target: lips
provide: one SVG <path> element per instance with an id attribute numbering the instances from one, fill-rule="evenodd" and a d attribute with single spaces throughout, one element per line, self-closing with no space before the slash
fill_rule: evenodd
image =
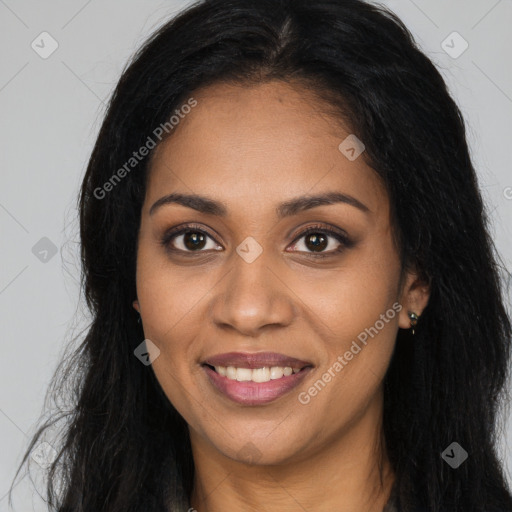
<path id="1" fill-rule="evenodd" d="M 297 373 L 264 383 L 248 382 L 240 382 L 236 380 L 231 380 L 224 376 L 220 375 L 208 365 L 204 365 L 203 368 L 206 374 L 207 379 L 216 391 L 231 401 L 241 405 L 250 406 L 264 405 L 274 401 L 282 397 L 298 386 L 306 377 L 311 370 L 310 366 Z"/>
<path id="2" fill-rule="evenodd" d="M 203 363 L 213 367 L 218 366 L 222 366 L 226 367 L 230 366 L 242 368 L 257 369 L 257 368 L 278 366 L 281 367 L 290 367 L 294 369 L 302 369 L 309 366 L 313 366 L 311 362 L 305 361 L 278 353 L 271 352 L 251 353 L 232 352 L 212 356 L 207 358 Z"/>
<path id="3" fill-rule="evenodd" d="M 265 405 L 287 394 L 302 382 L 313 368 L 312 363 L 285 355 L 271 352 L 253 353 L 246 353 L 232 352 L 209 357 L 201 364 L 210 384 L 222 395 L 239 404 L 247 406 Z"/>

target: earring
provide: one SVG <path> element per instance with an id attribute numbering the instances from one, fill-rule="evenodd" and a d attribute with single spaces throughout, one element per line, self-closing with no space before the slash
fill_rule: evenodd
<path id="1" fill-rule="evenodd" d="M 415 332 L 414 327 L 415 327 L 419 318 L 420 317 L 413 312 L 408 312 L 408 315 L 410 319 L 410 324 L 412 329 L 412 333 L 414 336 Z"/>
<path id="2" fill-rule="evenodd" d="M 141 316 L 139 312 L 139 318 L 138 316 L 137 323 L 140 324 L 141 324 Z"/>

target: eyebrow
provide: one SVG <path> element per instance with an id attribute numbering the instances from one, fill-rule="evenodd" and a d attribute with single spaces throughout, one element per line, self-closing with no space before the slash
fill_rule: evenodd
<path id="1" fill-rule="evenodd" d="M 366 213 L 371 213 L 370 209 L 364 204 L 357 199 L 349 195 L 337 192 L 329 192 L 311 196 L 300 196 L 284 202 L 279 205 L 276 210 L 278 218 L 282 218 L 292 216 L 300 212 L 324 205 L 330 205 L 338 203 L 344 203 L 352 206 Z M 223 217 L 227 217 L 228 211 L 225 204 L 204 196 L 193 194 L 172 193 L 158 199 L 151 207 L 149 211 L 149 215 L 153 215 L 160 207 L 170 204 L 178 204 L 195 210 L 202 213 Z"/>

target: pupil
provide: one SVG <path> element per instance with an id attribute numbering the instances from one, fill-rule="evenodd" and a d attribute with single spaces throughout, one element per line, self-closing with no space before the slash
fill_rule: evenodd
<path id="1" fill-rule="evenodd" d="M 203 234 L 195 232 L 189 232 L 184 235 L 184 243 L 187 248 L 192 250 L 196 249 L 200 249 L 204 247 L 205 237 Z"/>
<path id="2" fill-rule="evenodd" d="M 326 242 L 327 238 L 322 234 L 311 234 L 306 237 L 306 244 L 309 249 L 313 249 L 315 251 L 320 248 L 321 249 L 325 249 L 326 245 L 327 245 Z"/>

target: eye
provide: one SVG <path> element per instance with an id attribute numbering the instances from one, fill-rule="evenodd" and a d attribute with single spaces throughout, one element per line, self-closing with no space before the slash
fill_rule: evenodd
<path id="1" fill-rule="evenodd" d="M 346 247 L 353 246 L 347 235 L 340 231 L 336 231 L 332 229 L 321 226 L 310 226 L 295 239 L 300 241 L 294 243 L 293 247 L 299 252 L 305 252 L 310 255 L 322 257 L 329 256 L 340 252 Z M 331 249 L 326 251 L 327 247 Z"/>
<path id="2" fill-rule="evenodd" d="M 185 225 L 170 230 L 165 233 L 161 241 L 162 245 L 172 252 L 205 252 L 201 249 L 210 249 L 219 250 L 220 245 L 216 244 L 212 236 L 205 231 L 193 225 Z M 208 247 L 208 238 L 211 242 L 210 247 Z"/>

